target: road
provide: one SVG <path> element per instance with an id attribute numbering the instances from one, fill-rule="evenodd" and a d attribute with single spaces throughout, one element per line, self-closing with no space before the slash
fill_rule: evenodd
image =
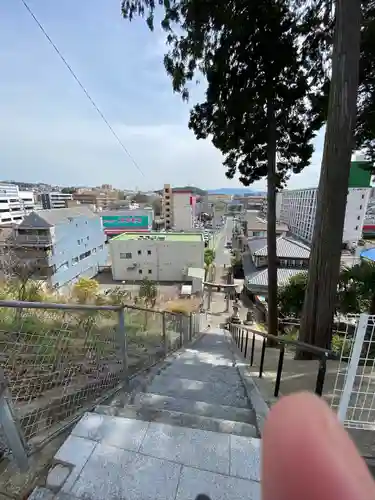
<path id="1" fill-rule="evenodd" d="M 231 262 L 231 255 L 230 250 L 225 248 L 225 244 L 227 240 L 232 240 L 232 234 L 234 223 L 232 217 L 227 217 L 224 225 L 220 232 L 217 234 L 215 242 L 215 251 L 216 255 L 215 260 L 216 267 L 223 267 L 224 265 L 229 266 Z"/>

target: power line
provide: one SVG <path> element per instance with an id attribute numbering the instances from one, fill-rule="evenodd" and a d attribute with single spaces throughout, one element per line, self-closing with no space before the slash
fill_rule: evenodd
<path id="1" fill-rule="evenodd" d="M 103 113 L 88 92 L 75 73 L 72 68 L 67 61 L 58 48 L 52 40 L 28 5 L 26 0 L 20 0 L 30 15 L 46 38 L 60 58 L 76 82 L 80 87 L 92 105 L 106 125 L 121 147 L 137 169 L 144 177 L 145 175 L 141 169 L 136 161 L 132 156 L 109 122 Z"/>

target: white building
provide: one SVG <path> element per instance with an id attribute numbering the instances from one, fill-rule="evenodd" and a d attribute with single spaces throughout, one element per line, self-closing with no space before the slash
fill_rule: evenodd
<path id="1" fill-rule="evenodd" d="M 173 189 L 172 202 L 173 226 L 177 230 L 189 230 L 193 229 L 194 225 L 195 205 L 195 198 L 190 191 L 178 190 Z"/>
<path id="2" fill-rule="evenodd" d="M 316 211 L 317 199 L 317 188 L 309 188 L 311 189 L 293 190 L 285 190 L 277 195 L 280 208 L 280 221 L 288 225 L 290 232 L 305 241 L 311 243 L 313 234 Z M 343 234 L 343 242 L 349 244 L 357 244 L 358 240 L 362 238 L 362 229 L 370 192 L 370 188 L 349 188 L 348 193 L 345 220 Z"/>
<path id="3" fill-rule="evenodd" d="M 67 201 L 72 200 L 72 194 L 53 191 L 54 192 L 41 193 L 41 200 L 43 209 L 48 209 L 67 208 Z"/>
<path id="4" fill-rule="evenodd" d="M 172 229 L 187 231 L 194 229 L 194 224 L 196 201 L 196 197 L 190 190 L 186 189 L 172 188 L 169 184 L 165 184 L 163 192 L 162 209 L 166 229 Z"/>
<path id="5" fill-rule="evenodd" d="M 198 233 L 166 233 L 152 232 L 147 234 L 133 233 L 124 233 L 112 239 L 109 243 L 112 266 L 112 275 L 114 280 L 123 281 L 138 281 L 146 277 L 153 281 L 170 281 L 175 282 L 188 281 L 188 268 L 195 268 L 204 269 L 204 243 L 202 235 Z"/>
<path id="6" fill-rule="evenodd" d="M 0 224 L 17 223 L 17 224 L 21 222 L 26 214 L 31 212 L 35 207 L 34 196 L 32 191 L 19 191 L 18 185 L 12 184 L 0 184 Z"/>

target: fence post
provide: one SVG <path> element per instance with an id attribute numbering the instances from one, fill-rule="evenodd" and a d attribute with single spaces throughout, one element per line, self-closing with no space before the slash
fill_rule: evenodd
<path id="1" fill-rule="evenodd" d="M 26 472 L 29 467 L 25 440 L 19 424 L 15 416 L 12 408 L 11 401 L 7 387 L 5 375 L 2 369 L 0 369 L 0 423 L 5 439 L 15 461 L 21 472 Z"/>
<path id="2" fill-rule="evenodd" d="M 280 349 L 278 365 L 277 371 L 277 375 L 275 384 L 274 397 L 278 397 L 280 387 L 282 371 L 284 358 L 285 350 L 285 344 L 282 344 Z"/>
<path id="3" fill-rule="evenodd" d="M 360 314 L 354 338 L 354 343 L 348 367 L 341 398 L 338 409 L 338 419 L 344 424 L 354 384 L 359 362 L 368 322 L 368 314 Z"/>
<path id="4" fill-rule="evenodd" d="M 193 336 L 193 313 L 190 313 L 189 320 L 189 342 L 192 338 Z"/>
<path id="5" fill-rule="evenodd" d="M 254 359 L 255 342 L 255 334 L 253 330 L 252 342 L 251 353 L 250 364 L 252 367 Z"/>
<path id="6" fill-rule="evenodd" d="M 259 378 L 262 378 L 263 372 L 264 362 L 266 346 L 266 339 L 264 336 L 263 341 L 261 355 L 260 365 L 259 372 Z"/>
<path id="7" fill-rule="evenodd" d="M 162 333 L 164 349 L 165 356 L 167 356 L 168 352 L 168 341 L 166 329 L 166 322 L 165 311 L 163 311 L 162 314 Z"/>
<path id="8" fill-rule="evenodd" d="M 129 381 L 128 362 L 128 354 L 127 339 L 127 335 L 125 325 L 125 311 L 123 307 L 118 311 L 118 339 L 120 347 L 122 361 L 123 365 L 124 375 L 124 382 L 127 389 Z"/>
<path id="9" fill-rule="evenodd" d="M 322 396 L 324 383 L 325 379 L 326 369 L 326 355 L 322 356 L 319 362 L 319 366 L 316 384 L 315 392 L 318 396 Z"/>

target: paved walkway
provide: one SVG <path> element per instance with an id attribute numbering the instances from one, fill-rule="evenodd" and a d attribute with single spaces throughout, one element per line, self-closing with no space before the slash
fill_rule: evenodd
<path id="1" fill-rule="evenodd" d="M 184 350 L 170 362 L 151 382 L 144 393 L 138 394 L 131 405 L 118 410 L 115 416 L 95 413 L 86 414 L 73 430 L 70 436 L 55 456 L 56 467 L 50 473 L 47 483 L 48 490 L 40 488 L 33 493 L 33 498 L 53 498 L 51 491 L 65 493 L 70 497 L 96 500 L 125 499 L 131 500 L 160 499 L 194 500 L 199 493 L 205 493 L 213 500 L 260 500 L 260 440 L 255 437 L 254 415 L 234 363 L 228 339 L 222 330 L 216 329 L 203 336 L 190 348 Z M 131 413 L 133 418 L 126 417 Z"/>

